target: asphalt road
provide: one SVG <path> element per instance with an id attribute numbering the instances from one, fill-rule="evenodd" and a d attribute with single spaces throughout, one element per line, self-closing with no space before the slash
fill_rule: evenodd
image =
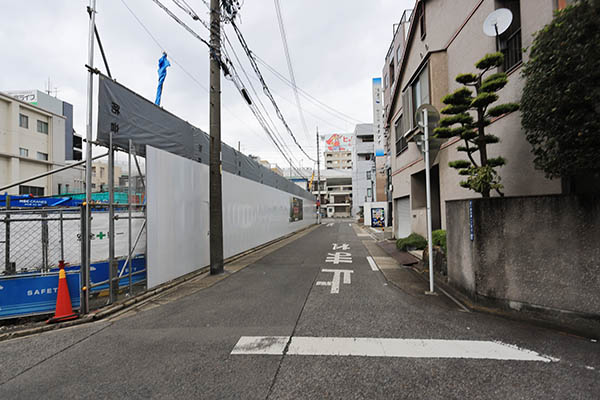
<path id="1" fill-rule="evenodd" d="M 0 342 L 0 399 L 142 398 L 241 399 L 356 399 L 426 398 L 431 399 L 600 399 L 600 343 L 484 314 L 465 312 L 443 296 L 426 296 L 413 284 L 398 288 L 388 284 L 380 272 L 372 270 L 366 258 L 369 254 L 362 241 L 370 238 L 358 236 L 348 222 L 337 222 L 319 228 L 212 286 L 171 302 L 118 318 L 4 342 Z M 294 338 L 367 338 L 499 341 L 548 357 L 549 362 L 464 358 L 319 355 L 319 346 L 302 349 L 314 355 L 294 354 Z M 288 336 L 285 354 L 230 354 L 242 336 Z M 322 269 L 346 269 L 352 271 L 349 284 L 340 276 L 339 293 L 332 293 L 333 274 Z M 327 262 L 328 253 L 350 253 L 349 262 Z"/>

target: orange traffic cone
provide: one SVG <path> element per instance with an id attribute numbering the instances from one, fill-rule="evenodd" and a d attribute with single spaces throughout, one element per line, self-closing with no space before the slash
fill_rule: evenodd
<path id="1" fill-rule="evenodd" d="M 69 292 L 66 276 L 64 261 L 60 259 L 59 264 L 59 276 L 58 289 L 55 313 L 54 317 L 47 321 L 47 323 L 61 322 L 77 318 L 79 314 L 73 313 Z"/>

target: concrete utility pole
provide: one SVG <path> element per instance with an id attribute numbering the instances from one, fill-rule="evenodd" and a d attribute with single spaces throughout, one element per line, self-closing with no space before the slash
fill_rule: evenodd
<path id="1" fill-rule="evenodd" d="M 318 126 L 316 131 L 317 149 L 317 178 L 318 176 L 317 183 L 317 196 L 318 200 L 317 205 L 318 203 L 317 210 L 317 223 L 320 224 L 321 222 L 321 206 L 320 185 L 320 146 L 319 139 Z"/>
<path id="2" fill-rule="evenodd" d="M 210 228 L 210 271 L 211 275 L 223 273 L 223 230 L 222 207 L 222 183 L 221 160 L 221 131 L 220 92 L 220 0 L 210 0 L 211 9 L 210 22 L 211 31 L 210 36 L 210 100 L 210 170 L 209 174 Z"/>

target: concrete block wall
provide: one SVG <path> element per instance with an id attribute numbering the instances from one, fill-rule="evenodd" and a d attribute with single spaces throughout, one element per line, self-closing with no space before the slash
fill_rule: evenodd
<path id="1" fill-rule="evenodd" d="M 514 308 L 529 305 L 537 308 L 578 313 L 586 315 L 600 316 L 600 195 L 574 196 L 549 195 L 541 196 L 446 201 L 448 253 L 448 271 L 449 283 L 473 298 L 484 298 L 503 302 Z M 471 220 L 473 236 L 471 241 Z"/>

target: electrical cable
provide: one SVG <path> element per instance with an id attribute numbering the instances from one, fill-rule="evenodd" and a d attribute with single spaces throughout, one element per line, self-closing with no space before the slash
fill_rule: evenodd
<path id="1" fill-rule="evenodd" d="M 298 109 L 299 115 L 306 138 L 309 139 L 309 135 L 308 130 L 301 105 L 296 83 L 293 67 L 290 55 L 289 50 L 286 33 L 279 0 L 274 0 L 275 7 L 279 25 L 280 32 L 284 49 L 284 53 L 286 58 L 290 79 L 293 84 L 293 89 L 296 102 Z"/>
<path id="2" fill-rule="evenodd" d="M 309 160 L 314 161 L 314 159 L 306 153 L 296 138 L 280 110 L 268 87 L 253 55 L 247 44 L 243 35 L 237 25 L 235 20 L 231 20 L 231 24 L 241 45 L 250 61 L 252 67 L 259 78 L 262 85 L 264 94 L 269 98 L 274 108 L 279 119 L 280 119 L 297 146 Z"/>
<path id="3" fill-rule="evenodd" d="M 269 137 L 273 142 L 284 158 L 296 172 L 300 176 L 304 177 L 292 162 L 282 149 L 280 145 L 274 137 L 268 125 L 259 110 L 252 107 L 252 102 L 248 103 L 249 96 L 239 81 L 231 77 L 232 81 L 238 90 L 246 100 L 249 105 L 251 110 Z M 156 4 L 180 25 L 186 29 L 193 36 L 209 47 L 210 52 L 212 57 L 215 57 L 216 53 L 211 45 L 180 19 L 158 0 L 153 0 Z M 156 38 L 137 16 L 130 7 L 126 4 L 124 0 L 120 0 L 132 15 L 162 51 L 166 51 L 165 49 Z M 175 4 L 184 10 L 194 19 L 203 22 L 184 0 L 173 0 Z M 208 93 L 208 89 L 203 85 L 171 57 L 171 60 L 176 64 L 191 78 Z M 226 76 L 230 75 L 229 68 L 219 58 L 219 62 Z M 187 9 L 177 1 L 182 1 L 188 9 Z M 209 30 L 211 29 L 205 25 Z M 228 60 L 232 66 L 233 64 Z"/>
<path id="4" fill-rule="evenodd" d="M 346 122 L 354 124 L 363 122 L 339 111 L 314 97 L 307 92 L 301 88 L 296 86 L 299 92 L 306 98 L 321 105 L 321 106 L 325 108 L 324 112 L 325 111 L 338 118 Z M 292 87 L 294 84 L 289 80 L 281 73 L 253 52 L 253 54 L 256 58 L 258 62 L 264 66 L 277 77 L 285 83 Z"/>

